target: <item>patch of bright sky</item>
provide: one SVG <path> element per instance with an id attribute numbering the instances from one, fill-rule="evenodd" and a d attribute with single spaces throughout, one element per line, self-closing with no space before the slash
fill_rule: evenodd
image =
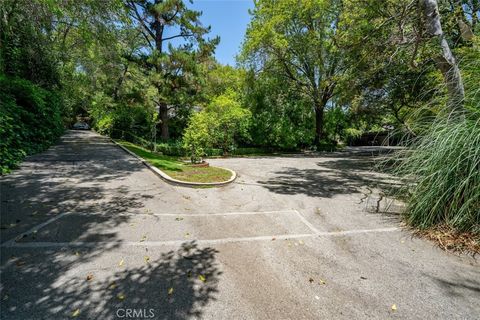
<path id="1" fill-rule="evenodd" d="M 215 54 L 217 60 L 223 64 L 228 64 L 232 66 L 236 65 L 235 57 L 240 51 L 241 44 L 242 44 L 247 26 L 250 21 L 250 17 L 248 10 L 254 8 L 253 0 L 194 0 L 193 4 L 187 3 L 191 8 L 197 11 L 202 11 L 203 13 L 200 19 L 203 25 L 207 26 L 210 25 L 211 29 L 210 37 L 220 36 L 220 43 L 217 47 Z"/>

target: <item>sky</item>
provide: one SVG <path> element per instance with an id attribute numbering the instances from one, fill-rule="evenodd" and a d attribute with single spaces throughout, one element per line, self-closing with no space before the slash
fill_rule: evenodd
<path id="1" fill-rule="evenodd" d="M 217 60 L 223 64 L 235 65 L 235 57 L 239 52 L 250 17 L 248 13 L 248 9 L 253 9 L 253 0 L 194 0 L 194 3 L 188 5 L 193 9 L 204 12 L 200 19 L 203 25 L 207 26 L 210 25 L 212 29 L 209 37 L 220 36 L 220 43 L 217 47 L 215 54 Z"/>

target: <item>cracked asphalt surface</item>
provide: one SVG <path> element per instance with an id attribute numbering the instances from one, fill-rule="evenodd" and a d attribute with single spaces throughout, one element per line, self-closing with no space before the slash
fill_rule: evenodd
<path id="1" fill-rule="evenodd" d="M 0 319 L 153 319 L 478 319 L 480 314 L 480 265 L 474 258 L 447 253 L 403 230 L 397 213 L 402 207 L 389 201 L 381 192 L 395 183 L 392 179 L 371 169 L 372 159 L 362 153 L 341 153 L 221 159 L 212 159 L 210 164 L 234 169 L 240 177 L 227 187 L 195 189 L 169 185 L 107 139 L 92 132 L 69 131 L 58 144 L 43 153 L 27 158 L 18 170 L 0 178 L 1 258 Z"/>

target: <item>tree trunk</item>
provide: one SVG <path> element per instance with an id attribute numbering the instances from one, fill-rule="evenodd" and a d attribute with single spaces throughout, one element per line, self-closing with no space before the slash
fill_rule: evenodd
<path id="1" fill-rule="evenodd" d="M 323 137 L 323 130 L 324 110 L 324 105 L 320 105 L 316 104 L 315 107 L 315 137 L 314 144 L 317 145 L 319 144 Z"/>
<path id="2" fill-rule="evenodd" d="M 443 32 L 440 19 L 440 14 L 438 8 L 437 0 L 420 0 L 422 6 L 426 30 L 431 37 L 438 39 L 441 52 L 439 56 L 434 58 L 438 67 L 444 78 L 448 92 L 449 99 L 448 106 L 451 111 L 464 111 L 463 104 L 465 97 L 463 82 L 458 65 Z"/>
<path id="3" fill-rule="evenodd" d="M 169 138 L 168 121 L 168 107 L 167 105 L 162 103 L 159 107 L 159 113 L 161 129 L 161 139 L 166 142 Z"/>

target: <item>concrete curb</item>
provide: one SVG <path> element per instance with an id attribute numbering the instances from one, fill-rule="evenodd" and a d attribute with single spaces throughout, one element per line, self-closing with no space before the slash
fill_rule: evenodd
<path id="1" fill-rule="evenodd" d="M 211 187 L 224 186 L 229 184 L 233 182 L 237 177 L 236 172 L 230 169 L 221 167 L 216 167 L 222 169 L 229 171 L 232 175 L 230 179 L 226 181 L 222 182 L 203 183 L 199 182 L 187 182 L 175 179 L 171 177 L 159 169 L 155 167 L 150 164 L 145 160 L 129 150 L 112 139 L 110 139 L 113 143 L 124 151 L 137 159 L 141 162 L 154 173 L 165 181 L 171 184 L 176 185 L 187 187 Z"/>

